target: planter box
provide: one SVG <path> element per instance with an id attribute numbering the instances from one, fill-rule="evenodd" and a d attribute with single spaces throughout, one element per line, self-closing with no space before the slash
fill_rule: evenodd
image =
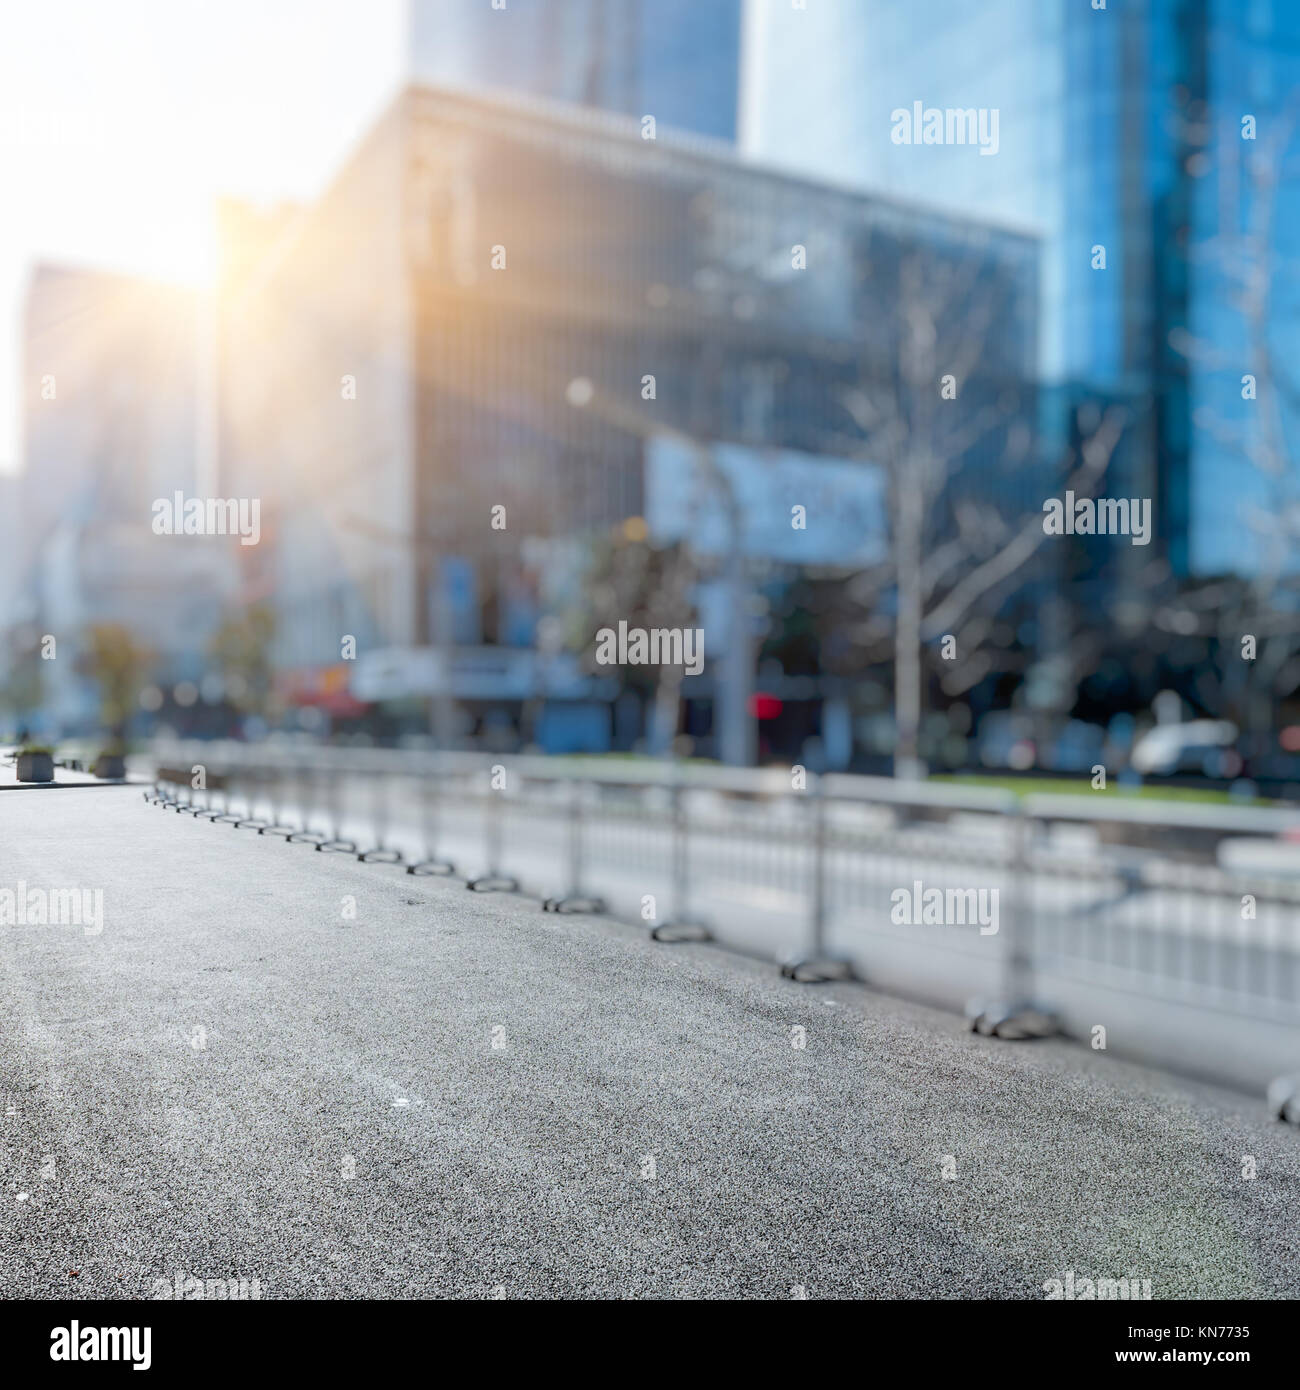
<path id="1" fill-rule="evenodd" d="M 28 783 L 48 783 L 54 781 L 54 757 L 48 753 L 18 753 L 17 758 L 17 781 Z"/>
<path id="2" fill-rule="evenodd" d="M 126 772 L 124 755 L 101 753 L 92 766 L 91 771 L 95 777 L 106 780 L 120 780 L 125 778 Z"/>

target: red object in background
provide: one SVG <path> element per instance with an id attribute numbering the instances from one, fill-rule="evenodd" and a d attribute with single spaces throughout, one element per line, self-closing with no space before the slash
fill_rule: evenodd
<path id="1" fill-rule="evenodd" d="M 1282 729 L 1279 738 L 1280 745 L 1286 752 L 1300 752 L 1300 725 L 1291 725 Z"/>
<path id="2" fill-rule="evenodd" d="M 337 665 L 323 668 L 301 668 L 287 673 L 278 680 L 279 691 L 288 704 L 299 707 L 315 706 L 334 718 L 355 718 L 365 713 L 368 708 L 366 704 L 355 699 L 347 688 L 350 674 L 346 666 Z"/>
<path id="3" fill-rule="evenodd" d="M 783 703 L 778 697 L 764 693 L 756 693 L 749 698 L 749 711 L 751 716 L 761 721 L 776 718 L 783 711 Z"/>

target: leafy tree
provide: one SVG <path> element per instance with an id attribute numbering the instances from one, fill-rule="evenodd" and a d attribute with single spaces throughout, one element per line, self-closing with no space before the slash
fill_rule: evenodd
<path id="1" fill-rule="evenodd" d="M 41 707 L 43 699 L 43 664 L 40 658 L 39 637 L 34 628 L 11 633 L 7 676 L 0 690 L 0 705 L 19 725 L 26 725 Z"/>
<path id="2" fill-rule="evenodd" d="M 124 740 L 127 727 L 137 707 L 139 693 L 152 658 L 150 651 L 138 642 L 126 626 L 115 623 L 97 623 L 87 628 L 85 653 L 83 661 L 85 672 L 98 684 L 100 695 L 100 719 L 113 742 Z"/>
<path id="3" fill-rule="evenodd" d="M 276 627 L 274 612 L 268 604 L 258 603 L 226 617 L 212 638 L 209 652 L 224 680 L 228 700 L 243 712 L 265 718 L 270 710 L 273 682 L 271 649 Z"/>

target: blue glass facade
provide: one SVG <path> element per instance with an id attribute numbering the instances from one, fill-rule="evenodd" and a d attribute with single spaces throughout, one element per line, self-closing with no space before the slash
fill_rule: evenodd
<path id="1" fill-rule="evenodd" d="M 1085 398 L 1125 404 L 1131 424 L 1107 487 L 1155 498 L 1162 550 L 1176 573 L 1250 569 L 1260 561 L 1247 513 L 1293 505 L 1296 471 L 1289 458 L 1290 419 L 1281 390 L 1268 390 L 1268 408 L 1241 399 L 1243 373 L 1279 373 L 1293 300 L 1291 243 L 1299 238 L 1297 167 L 1285 102 L 1300 80 L 1300 8 L 1286 0 L 1136 0 L 1104 9 L 1058 0 L 1005 0 L 975 7 L 958 0 L 834 0 L 799 11 L 782 0 L 751 0 L 745 26 L 740 142 L 750 155 L 978 217 L 1004 221 L 1041 236 L 1040 371 L 1064 439 L 1070 408 Z M 997 111 L 997 153 L 952 143 L 895 143 L 892 114 L 919 102 L 928 108 Z M 1242 116 L 1254 112 L 1261 123 L 1256 143 L 1242 140 Z M 1243 279 L 1265 275 L 1253 312 Z M 1276 186 L 1266 168 L 1284 169 L 1292 163 Z"/>
<path id="2" fill-rule="evenodd" d="M 489 89 L 504 93 L 566 101 L 634 117 L 655 116 L 656 124 L 731 141 L 736 127 L 741 0 L 512 0 L 502 9 L 493 9 L 487 0 L 409 0 L 410 75 L 416 82 Z"/>
<path id="3" fill-rule="evenodd" d="M 1300 562 L 1300 469 L 1295 460 L 1300 441 L 1300 359 L 1296 309 L 1300 286 L 1300 136 L 1295 95 L 1300 86 L 1300 7 L 1288 0 L 1215 0 L 1209 7 L 1206 42 L 1209 100 L 1205 113 L 1205 155 L 1198 161 L 1193 206 L 1195 276 L 1189 327 L 1190 379 L 1194 403 L 1189 546 L 1194 566 L 1212 572 L 1253 568 L 1293 570 Z"/>

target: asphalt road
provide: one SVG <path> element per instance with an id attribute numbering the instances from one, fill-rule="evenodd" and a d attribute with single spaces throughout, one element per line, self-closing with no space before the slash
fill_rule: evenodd
<path id="1" fill-rule="evenodd" d="M 1202 863 L 1080 839 L 1088 827 L 1069 827 L 1070 838 L 1037 853 L 1026 889 L 1025 946 L 1036 966 L 1032 990 L 1072 1037 L 1089 1039 L 1098 1023 L 1106 1027 L 1110 1051 L 1139 1062 L 1262 1094 L 1273 1080 L 1300 1067 L 1300 903 L 1294 886 L 1254 872 L 1231 878 Z M 831 804 L 827 816 L 835 831 L 825 856 L 825 951 L 850 961 L 859 980 L 960 1013 L 973 1001 L 1000 997 L 1009 990 L 1005 969 L 1016 919 L 1014 883 L 1007 870 L 1006 824 L 966 814 L 947 824 L 897 824 L 888 806 Z M 603 899 L 617 918 L 637 922 L 650 910 L 663 923 L 682 910 L 727 945 L 776 961 L 809 955 L 814 873 L 808 803 L 724 801 L 708 791 L 688 794 L 689 827 L 685 902 L 678 904 L 673 872 L 673 839 L 663 799 L 617 797 L 587 808 L 582 818 L 580 888 Z M 347 837 L 364 849 L 381 843 L 417 860 L 431 851 L 454 862 L 462 878 L 503 869 L 537 897 L 564 895 L 574 884 L 567 789 L 547 803 L 544 787 L 530 786 L 528 797 L 485 795 L 482 778 L 445 783 L 437 802 L 417 799 L 416 781 L 356 775 L 334 786 L 338 815 L 332 815 L 318 780 L 304 818 L 300 784 L 281 784 L 279 798 L 254 797 L 255 814 Z M 891 920 L 893 892 L 925 887 L 988 890 L 1013 912 L 989 935 L 972 926 L 895 925 Z M 1256 917 L 1242 918 L 1242 892 L 1256 896 Z M 233 804 L 244 814 L 250 804 L 239 794 Z"/>
<path id="2" fill-rule="evenodd" d="M 0 1224 L 0 1297 L 148 1297 L 176 1278 L 257 1281 L 261 1297 L 792 1297 L 1041 1297 L 1047 1279 L 1149 1278 L 1154 1298 L 1300 1296 L 1300 1132 L 1266 1121 L 1259 1100 L 1175 1080 L 1065 1042 L 1007 1043 L 972 1037 L 957 1018 L 849 985 L 795 986 L 769 967 L 706 945 L 657 945 L 632 928 L 586 917 L 552 917 L 528 899 L 488 894 L 161 811 L 128 787 L 0 797 L 0 886 L 103 888 L 104 928 L 0 925 L 0 1082 L 4 1217 Z"/>

